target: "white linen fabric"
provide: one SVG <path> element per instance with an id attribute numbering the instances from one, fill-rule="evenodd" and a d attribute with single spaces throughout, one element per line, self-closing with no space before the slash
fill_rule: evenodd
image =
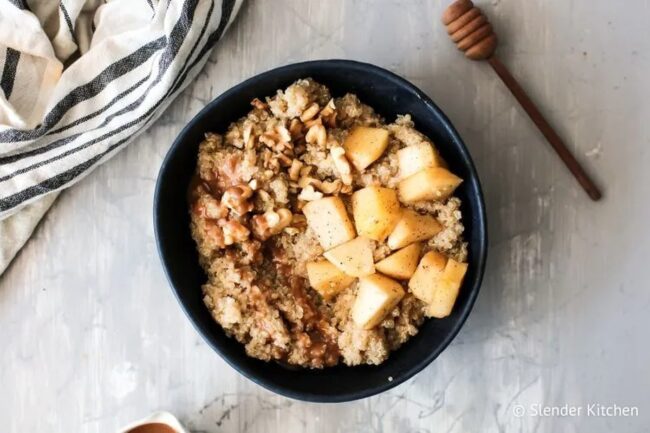
<path id="1" fill-rule="evenodd" d="M 199 72 L 213 47 L 233 20 L 243 0 L 0 0 L 0 274 L 4 270 L 54 201 L 58 192 L 72 185 L 124 147 L 158 117 L 175 97 Z"/>

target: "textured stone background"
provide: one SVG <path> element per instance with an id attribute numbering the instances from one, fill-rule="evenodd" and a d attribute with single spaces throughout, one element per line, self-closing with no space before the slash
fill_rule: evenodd
<path id="1" fill-rule="evenodd" d="M 217 432 L 579 432 L 645 432 L 650 418 L 649 278 L 650 237 L 647 230 L 650 174 L 650 84 L 650 2 L 507 0 L 480 1 L 502 38 L 499 53 L 603 187 L 606 199 L 597 205 L 587 199 L 487 65 L 466 61 L 451 45 L 438 18 L 447 2 L 410 0 L 353 1 L 249 0 L 201 75 L 151 128 L 126 150 L 62 196 L 0 283 L 0 421 L 7 432 L 108 432 L 155 409 L 169 409 L 194 431 Z M 409 382 L 383 395 L 350 404 L 320 405 L 291 401 L 271 394 L 238 375 L 204 344 L 182 313 L 166 283 L 155 250 L 151 214 L 154 183 L 162 157 L 185 122 L 215 96 L 245 78 L 282 64 L 317 58 L 350 58 L 379 64 L 407 78 L 427 92 L 450 117 L 469 146 L 483 181 L 490 223 L 490 254 L 485 282 L 472 315 L 456 340 L 430 367 Z M 551 405 L 600 403 L 638 406 L 640 416 L 623 418 L 513 416 L 515 405 Z"/>

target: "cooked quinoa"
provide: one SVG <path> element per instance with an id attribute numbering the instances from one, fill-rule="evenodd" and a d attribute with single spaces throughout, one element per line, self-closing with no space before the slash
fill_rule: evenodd
<path id="1" fill-rule="evenodd" d="M 390 124 L 351 93 L 334 99 L 326 87 L 310 79 L 302 79 L 264 101 L 254 100 L 248 114 L 232 124 L 224 134 L 208 133 L 200 145 L 195 179 L 190 188 L 191 231 L 208 280 L 202 287 L 205 303 L 214 318 L 228 334 L 243 344 L 248 355 L 266 361 L 276 361 L 311 368 L 322 368 L 342 362 L 348 365 L 379 364 L 417 332 L 425 318 L 424 303 L 408 292 L 378 326 L 368 330 L 357 328 L 349 313 L 357 291 L 356 282 L 327 302 L 311 287 L 307 279 L 306 263 L 320 257 L 323 250 L 301 211 L 306 201 L 329 195 L 338 195 L 350 206 L 350 193 L 371 184 L 395 188 L 398 180 L 397 149 L 431 141 L 415 129 L 409 115 L 400 116 Z M 390 132 L 390 143 L 382 156 L 361 173 L 351 170 L 352 182 L 343 182 L 341 172 L 330 149 L 340 146 L 351 128 L 358 125 L 385 128 Z M 420 202 L 410 208 L 434 215 L 443 227 L 442 231 L 425 243 L 423 251 L 436 250 L 459 261 L 466 261 L 467 246 L 462 237 L 460 199 L 452 197 L 442 202 Z M 391 253 L 386 245 L 375 242 L 375 262 Z"/>

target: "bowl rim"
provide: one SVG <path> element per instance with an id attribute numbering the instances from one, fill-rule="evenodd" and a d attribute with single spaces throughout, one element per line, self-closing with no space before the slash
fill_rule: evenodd
<path id="1" fill-rule="evenodd" d="M 204 341 L 231 367 L 240 374 L 263 388 L 280 395 L 301 401 L 327 403 L 337 403 L 358 400 L 379 394 L 397 386 L 412 378 L 430 364 L 445 350 L 460 331 L 472 310 L 481 287 L 486 265 L 488 248 L 487 219 L 483 193 L 474 163 L 465 144 L 449 119 L 429 96 L 404 78 L 392 72 L 373 64 L 348 59 L 322 59 L 294 63 L 270 69 L 252 76 L 221 93 L 191 118 L 178 134 L 164 157 L 157 175 L 153 201 L 153 220 L 156 249 L 169 286 L 185 314 Z M 230 96 L 241 91 L 255 82 L 271 77 L 277 73 L 301 68 L 318 66 L 325 63 L 344 69 L 353 69 L 382 76 L 389 81 L 413 93 L 439 121 L 454 142 L 463 160 L 467 162 L 467 169 L 470 176 L 465 181 L 471 183 L 476 192 L 477 216 L 477 229 L 480 233 L 478 249 L 479 253 L 474 259 L 476 268 L 476 276 L 472 284 L 472 289 L 456 323 L 437 347 L 396 378 L 361 390 L 331 395 L 292 390 L 267 381 L 262 377 L 248 372 L 224 354 L 219 346 L 209 338 L 203 327 L 188 308 L 173 282 L 162 251 L 158 222 L 158 217 L 162 179 L 177 150 L 186 141 L 185 137 L 199 120 Z"/>

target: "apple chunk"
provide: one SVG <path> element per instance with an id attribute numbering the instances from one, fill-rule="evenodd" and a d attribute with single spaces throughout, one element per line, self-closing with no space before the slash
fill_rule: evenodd
<path id="1" fill-rule="evenodd" d="M 347 275 L 327 260 L 320 260 L 313 262 L 308 262 L 306 265 L 309 282 L 312 287 L 326 300 L 330 300 L 340 292 L 348 287 L 354 282 L 355 278 Z"/>
<path id="2" fill-rule="evenodd" d="M 408 209 L 404 209 L 398 222 L 388 238 L 387 245 L 393 250 L 402 248 L 412 243 L 429 239 L 434 236 L 442 230 L 441 224 L 432 215 L 421 215 L 415 211 Z"/>
<path id="3" fill-rule="evenodd" d="M 373 258 L 374 246 L 373 242 L 367 238 L 360 236 L 359 237 L 338 246 L 324 253 L 324 257 L 330 261 L 336 267 L 349 276 L 358 277 L 369 275 L 375 272 L 374 262 Z"/>
<path id="4" fill-rule="evenodd" d="M 352 129 L 344 140 L 343 146 L 346 152 L 346 156 L 358 171 L 362 171 L 380 157 L 388 146 L 389 136 L 389 131 L 385 129 L 361 126 L 357 126 Z"/>
<path id="5" fill-rule="evenodd" d="M 461 263 L 451 259 L 447 259 L 444 255 L 431 251 L 424 256 L 409 283 L 409 287 L 412 293 L 427 304 L 426 313 L 427 317 L 445 318 L 451 313 L 468 267 L 467 263 Z"/>
<path id="6" fill-rule="evenodd" d="M 435 286 L 439 281 L 443 273 L 448 260 L 446 256 L 436 251 L 430 251 L 423 256 L 408 284 L 410 291 L 419 299 L 428 304 L 433 300 L 435 290 Z"/>
<path id="7" fill-rule="evenodd" d="M 360 278 L 357 296 L 351 309 L 351 316 L 356 325 L 364 329 L 370 329 L 378 325 L 384 319 L 386 315 L 391 312 L 404 296 L 405 292 L 400 283 L 382 275 L 376 274 Z"/>
<path id="8" fill-rule="evenodd" d="M 373 186 L 369 186 L 355 192 L 352 196 L 353 217 L 358 235 L 367 237 L 374 240 L 380 241 L 384 241 L 391 232 L 398 221 L 401 213 L 400 206 L 395 189 Z"/>
<path id="9" fill-rule="evenodd" d="M 426 142 L 422 142 L 417 144 L 405 147 L 397 151 L 398 164 L 399 168 L 399 175 L 400 179 L 404 179 L 424 169 L 433 167 L 444 166 L 444 162 L 437 151 L 432 144 Z"/>
<path id="10" fill-rule="evenodd" d="M 413 243 L 378 262 L 375 265 L 377 271 L 394 278 L 402 280 L 408 280 L 412 276 L 416 269 L 418 264 L 419 255 L 423 246 L 419 243 Z"/>
<path id="11" fill-rule="evenodd" d="M 458 296 L 468 265 L 467 263 L 460 263 L 450 258 L 446 265 L 441 279 L 438 284 L 432 300 L 429 304 L 426 313 L 428 317 L 444 318 L 448 316 L 451 312 Z"/>
<path id="12" fill-rule="evenodd" d="M 345 206 L 340 197 L 326 197 L 313 201 L 309 202 L 304 206 L 303 211 L 308 223 L 309 227 L 315 232 L 322 247 L 327 250 L 354 239 L 356 235 L 353 225 L 349 217 Z"/>
<path id="13" fill-rule="evenodd" d="M 408 204 L 425 200 L 443 200 L 450 196 L 463 180 L 443 167 L 432 167 L 420 171 L 401 181 L 398 186 L 400 201 Z"/>

